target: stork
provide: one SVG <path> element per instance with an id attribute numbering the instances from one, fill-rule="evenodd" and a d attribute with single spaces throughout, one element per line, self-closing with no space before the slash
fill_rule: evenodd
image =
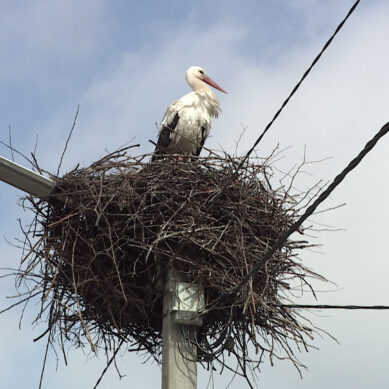
<path id="1" fill-rule="evenodd" d="M 209 85 L 223 93 L 227 93 L 210 78 L 207 75 L 204 69 L 198 66 L 192 66 L 186 72 L 185 77 L 187 82 L 194 91 L 185 95 L 173 103 L 168 107 L 160 125 L 159 132 L 159 136 L 155 151 L 152 157 L 152 162 L 158 159 L 165 154 L 181 154 L 190 156 L 194 155 L 199 156 L 204 143 L 210 132 L 212 116 L 217 118 L 221 111 L 218 99 L 214 93 L 208 86 Z"/>

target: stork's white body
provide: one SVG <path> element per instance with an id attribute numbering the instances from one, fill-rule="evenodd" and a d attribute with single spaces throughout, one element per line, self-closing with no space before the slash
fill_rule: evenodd
<path id="1" fill-rule="evenodd" d="M 171 131 L 170 140 L 170 144 L 166 149 L 166 154 L 186 154 L 195 155 L 203 140 L 207 138 L 210 132 L 211 126 L 211 121 L 212 117 L 218 117 L 220 108 L 216 97 L 210 89 L 209 92 L 205 91 L 191 92 L 181 98 L 169 106 L 162 120 L 160 127 L 161 128 L 170 126 L 178 113 L 179 119 L 174 131 Z"/>
<path id="2" fill-rule="evenodd" d="M 174 154 L 199 155 L 203 145 L 210 132 L 212 118 L 217 117 L 221 111 L 219 103 L 214 93 L 207 85 L 208 84 L 224 92 L 218 85 L 205 75 L 205 71 L 201 68 L 196 66 L 188 69 L 186 73 L 186 78 L 188 83 L 194 91 L 187 94 L 169 106 L 162 120 L 159 131 L 159 137 L 157 147 L 153 159 L 156 159 L 158 154 Z"/>

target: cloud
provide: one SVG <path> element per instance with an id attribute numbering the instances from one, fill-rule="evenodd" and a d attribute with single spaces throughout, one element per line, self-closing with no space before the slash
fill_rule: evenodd
<path id="1" fill-rule="evenodd" d="M 17 31 L 16 25 L 24 20 L 28 28 L 7 42 L 0 40 L 0 46 L 15 68 L 4 67 L 0 76 L 22 81 L 34 76 L 41 65 L 53 74 L 62 67 L 69 69 L 69 77 L 85 78 L 82 84 L 64 96 L 48 118 L 42 117 L 34 129 L 40 133 L 39 156 L 43 167 L 50 168 L 57 161 L 71 125 L 77 104 L 81 105 L 79 120 L 65 160 L 64 172 L 80 161 L 86 164 L 133 138 L 142 144 L 141 152 L 153 150 L 147 139 L 156 139 L 155 122 L 159 122 L 168 104 L 188 91 L 184 78 L 186 68 L 194 64 L 202 65 L 229 94 L 220 98 L 223 110 L 222 116 L 214 122 L 209 146 L 233 151 L 242 125 L 248 126 L 239 149 L 240 153 L 247 150 L 271 118 L 350 6 L 350 2 L 295 1 L 290 3 L 290 12 L 300 15 L 289 28 L 299 30 L 297 39 L 292 33 L 284 50 L 274 49 L 268 35 L 260 33 L 267 28 L 263 18 L 256 28 L 256 18 L 222 9 L 207 26 L 198 22 L 198 10 L 177 19 L 174 25 L 153 20 L 148 24 L 155 29 L 150 39 L 142 36 L 142 44 L 117 51 L 111 50 L 112 58 L 95 72 L 92 65 L 104 50 L 109 50 L 100 30 L 100 23 L 106 10 L 102 1 L 88 14 L 88 3 L 79 10 L 79 25 L 83 32 L 69 31 L 67 22 L 74 17 L 75 2 L 60 4 L 42 1 L 42 23 L 38 25 L 29 21 L 32 6 L 21 7 L 1 29 L 10 36 L 8 31 Z M 283 147 L 291 145 L 279 167 L 286 169 L 301 159 L 306 144 L 308 159 L 334 158 L 309 167 L 312 176 L 303 176 L 299 182 L 302 187 L 309 186 L 319 178 L 328 180 L 334 177 L 388 118 L 389 55 L 387 49 L 389 7 L 386 2 L 375 2 L 362 7 L 351 18 L 258 147 L 259 155 L 267 155 L 279 141 Z M 301 256 L 305 264 L 337 283 L 339 287 L 320 285 L 319 289 L 338 290 L 331 293 L 319 293 L 320 302 L 384 304 L 387 293 L 386 276 L 388 269 L 385 245 L 389 215 L 386 197 L 389 187 L 387 167 L 389 139 L 384 139 L 376 148 L 333 194 L 326 207 L 346 202 L 347 206 L 313 218 L 319 222 L 348 229 L 344 232 L 318 233 L 324 256 L 308 252 Z M 274 368 L 263 367 L 262 385 L 293 388 L 306 387 L 354 387 L 358 385 L 352 375 L 367 386 L 370 377 L 365 371 L 375 369 L 374 382 L 377 387 L 384 385 L 385 368 L 368 362 L 385 360 L 384 352 L 388 339 L 382 332 L 381 325 L 387 314 L 324 312 L 330 318 L 312 316 L 314 323 L 327 329 L 341 341 L 341 345 L 318 339 L 316 344 L 323 350 L 302 356 L 310 369 L 302 382 L 292 368 L 281 362 Z M 69 372 L 61 371 L 68 381 L 84 371 L 82 354 Z M 263 54 L 250 55 L 249 47 L 267 47 Z M 366 369 L 355 369 L 362 360 L 366 360 Z M 47 382 L 58 381 L 59 374 L 53 374 Z M 205 383 L 209 373 L 202 371 L 201 380 Z M 124 368 L 141 361 L 135 357 Z M 92 364 L 89 371 L 92 375 L 98 365 Z M 57 55 L 64 61 L 59 64 L 55 59 Z M 28 66 L 28 57 L 32 56 L 32 65 Z M 85 66 L 91 66 L 91 72 L 85 72 Z M 15 46 L 20 48 L 20 53 L 14 53 Z M 274 35 L 275 47 L 280 44 Z M 355 350 L 356 343 L 364 350 Z M 73 74 L 80 68 L 82 74 Z"/>
<path id="2" fill-rule="evenodd" d="M 47 0 L 42 0 L 38 2 L 25 0 L 18 2 L 10 2 L 3 8 L 0 18 L 0 53 L 3 60 L 0 69 L 0 82 L 17 83 L 27 82 L 31 86 L 38 88 L 49 83 L 61 84 L 59 78 L 70 77 L 73 72 L 81 69 L 85 70 L 85 66 L 89 64 L 103 42 L 106 33 L 104 19 L 104 0 L 78 2 L 73 0 L 62 2 L 54 2 Z"/>

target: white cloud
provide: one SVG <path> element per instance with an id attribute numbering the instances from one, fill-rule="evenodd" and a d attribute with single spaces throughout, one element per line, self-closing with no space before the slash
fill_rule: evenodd
<path id="1" fill-rule="evenodd" d="M 103 0 L 78 2 L 74 0 L 55 2 L 49 0 L 11 2 L 3 8 L 0 17 L 0 43 L 2 62 L 0 69 L 0 80 L 4 82 L 27 82 L 36 88 L 43 87 L 42 83 L 60 83 L 59 77 L 69 76 L 70 72 L 85 67 L 85 63 L 89 62 L 90 58 L 104 41 L 106 26 L 104 22 Z"/>

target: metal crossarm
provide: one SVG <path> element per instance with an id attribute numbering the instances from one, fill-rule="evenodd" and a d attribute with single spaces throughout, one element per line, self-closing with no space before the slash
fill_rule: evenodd
<path id="1" fill-rule="evenodd" d="M 0 156 L 0 180 L 31 194 L 38 197 L 47 197 L 55 186 L 55 181 L 48 178 L 22 166 L 12 161 Z"/>

